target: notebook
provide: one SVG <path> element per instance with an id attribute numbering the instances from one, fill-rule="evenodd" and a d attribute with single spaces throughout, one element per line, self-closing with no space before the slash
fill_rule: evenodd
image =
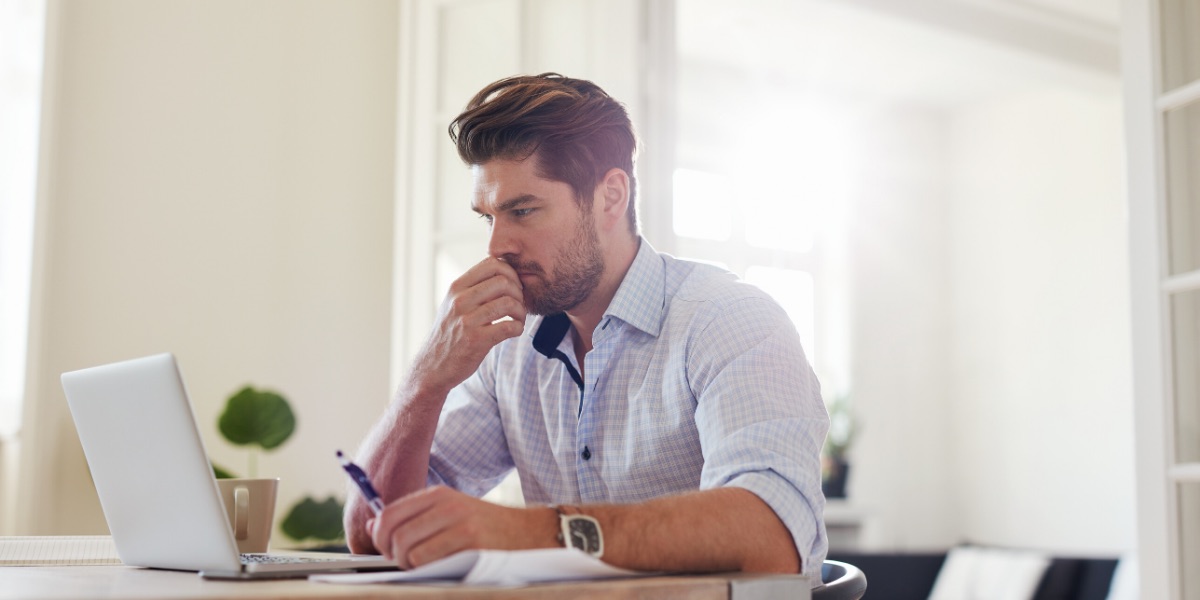
<path id="1" fill-rule="evenodd" d="M 176 361 L 172 354 L 161 354 L 62 374 L 61 381 L 118 556 L 125 565 L 201 572 L 204 577 L 242 579 L 306 576 L 313 573 L 357 570 L 396 569 L 395 564 L 377 555 L 294 553 L 240 555 L 237 547 Z"/>

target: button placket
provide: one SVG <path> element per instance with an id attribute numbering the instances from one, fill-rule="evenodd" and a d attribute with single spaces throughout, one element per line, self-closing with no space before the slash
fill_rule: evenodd
<path id="1" fill-rule="evenodd" d="M 606 369 L 611 355 L 611 342 L 615 337 L 616 332 L 615 323 L 609 318 L 601 328 L 596 337 L 594 347 L 584 358 L 584 385 L 580 395 L 580 409 L 577 433 L 577 480 L 581 496 L 584 501 L 603 501 L 602 493 L 603 485 L 597 478 L 600 471 L 594 461 L 597 451 L 594 438 L 597 426 L 596 413 L 599 401 L 598 384 Z"/>

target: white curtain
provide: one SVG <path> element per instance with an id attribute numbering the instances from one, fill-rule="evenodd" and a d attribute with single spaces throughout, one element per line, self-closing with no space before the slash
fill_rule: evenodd
<path id="1" fill-rule="evenodd" d="M 8 0 L 0 3 L 0 291 L 0 379 L 0 534 L 11 532 L 15 491 L 15 442 L 19 429 L 25 377 L 34 210 L 36 188 L 46 0 Z"/>

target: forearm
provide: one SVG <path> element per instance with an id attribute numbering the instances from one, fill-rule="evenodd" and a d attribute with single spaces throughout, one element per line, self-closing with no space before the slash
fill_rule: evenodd
<path id="1" fill-rule="evenodd" d="M 583 505 L 577 511 L 599 520 L 604 540 L 603 560 L 611 565 L 644 571 L 689 572 L 718 572 L 729 571 L 799 573 L 802 566 L 790 533 L 769 506 L 751 492 L 740 488 L 722 488 L 661 499 L 634 505 Z M 404 568 L 418 567 L 460 551 L 471 549 L 511 550 L 561 547 L 560 520 L 553 507 L 509 508 L 474 498 L 441 485 L 412 494 L 388 505 L 372 533 L 374 545 Z"/>
<path id="2" fill-rule="evenodd" d="M 603 531 L 605 543 L 604 561 L 615 566 L 640 570 L 682 572 L 710 572 L 731 571 L 800 573 L 801 561 L 791 534 L 771 508 L 752 492 L 739 488 L 722 488 L 660 499 L 637 505 L 598 505 L 580 507 L 584 513 L 597 518 Z"/>
<path id="3" fill-rule="evenodd" d="M 447 394 L 438 390 L 426 390 L 421 388 L 418 381 L 409 381 L 399 389 L 392 403 L 360 447 L 356 460 L 370 475 L 375 486 L 385 504 L 424 488 L 427 478 L 430 451 L 439 416 Z M 353 552 L 370 553 L 375 551 L 365 522 L 374 515 L 364 499 L 357 489 L 349 489 L 344 521 L 348 545 Z"/>

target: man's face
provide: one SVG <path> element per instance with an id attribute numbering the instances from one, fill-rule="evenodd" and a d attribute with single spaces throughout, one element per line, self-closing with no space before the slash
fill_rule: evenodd
<path id="1" fill-rule="evenodd" d="M 491 230 L 488 252 L 492 256 L 502 259 L 516 270 L 522 285 L 526 309 L 532 314 L 549 315 L 570 310 L 585 300 L 597 286 L 604 271 L 603 255 L 591 210 L 591 197 L 585 208 L 581 208 L 568 184 L 538 177 L 535 156 L 522 161 L 496 160 L 472 167 L 475 178 L 473 209 L 489 222 Z"/>

